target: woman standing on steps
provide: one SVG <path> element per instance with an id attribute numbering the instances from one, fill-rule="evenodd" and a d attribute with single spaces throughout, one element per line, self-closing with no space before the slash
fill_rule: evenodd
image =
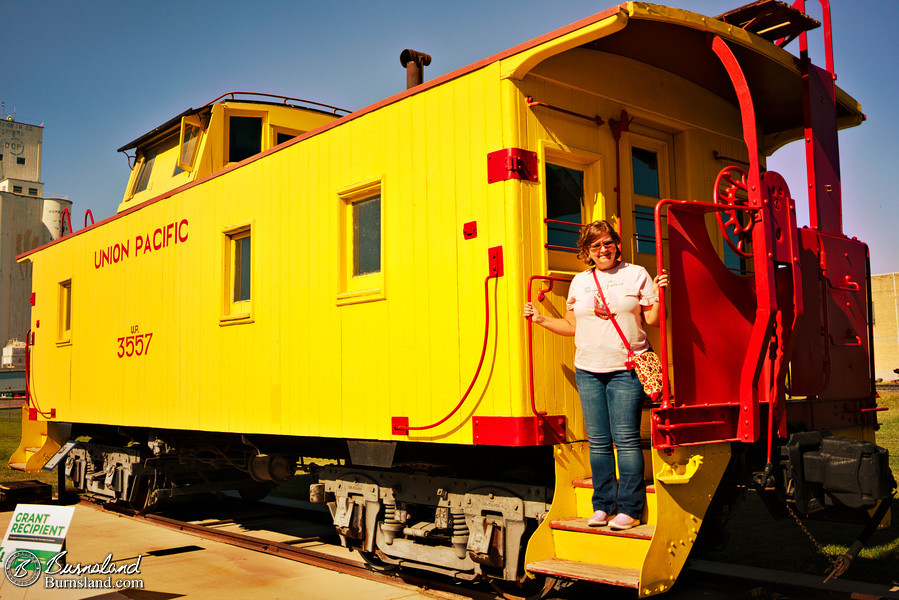
<path id="1" fill-rule="evenodd" d="M 576 380 L 588 436 L 593 486 L 593 514 L 588 520 L 588 525 L 623 530 L 639 525 L 645 501 L 643 456 L 640 441 L 640 420 L 645 393 L 634 371 L 625 366 L 629 354 L 609 317 L 613 315 L 636 355 L 650 349 L 643 325 L 659 326 L 659 289 L 667 287 L 668 279 L 664 271 L 652 280 L 645 268 L 621 261 L 621 239 L 611 224 L 604 220 L 582 226 L 578 242 L 579 258 L 593 267 L 575 276 L 571 282 L 564 319 L 541 315 L 532 303 L 524 304 L 524 316 L 554 333 L 575 337 L 576 352 L 574 361 Z M 617 448 L 619 480 L 615 477 L 615 456 L 613 445 Z M 618 515 L 609 520 L 617 506 Z"/>

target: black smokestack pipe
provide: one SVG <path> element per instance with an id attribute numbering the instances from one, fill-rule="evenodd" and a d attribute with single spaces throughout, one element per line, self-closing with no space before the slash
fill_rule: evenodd
<path id="1" fill-rule="evenodd" d="M 417 86 L 423 82 L 423 67 L 429 65 L 431 61 L 431 56 L 422 52 L 409 49 L 404 49 L 400 56 L 400 62 L 406 69 L 406 81 L 407 89 Z"/>

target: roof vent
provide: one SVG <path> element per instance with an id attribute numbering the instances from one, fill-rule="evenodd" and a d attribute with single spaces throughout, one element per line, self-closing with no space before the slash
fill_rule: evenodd
<path id="1" fill-rule="evenodd" d="M 431 61 L 431 56 L 425 53 L 409 49 L 404 49 L 400 56 L 400 62 L 406 69 L 406 81 L 407 89 L 417 86 L 423 82 L 423 67 L 429 65 Z"/>

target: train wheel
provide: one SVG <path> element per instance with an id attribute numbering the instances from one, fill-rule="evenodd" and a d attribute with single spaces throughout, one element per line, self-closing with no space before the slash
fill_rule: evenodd
<path id="1" fill-rule="evenodd" d="M 492 579 L 488 581 L 492 588 L 507 600 L 541 600 L 552 597 L 557 592 L 571 585 L 570 583 L 551 577 L 542 576 L 538 576 L 521 583 L 515 583 L 497 580 Z"/>
<path id="2" fill-rule="evenodd" d="M 384 561 L 378 556 L 376 552 L 365 552 L 358 549 L 358 553 L 363 560 L 372 570 L 380 572 L 389 572 L 398 568 L 398 565 L 391 564 Z"/>
<path id="3" fill-rule="evenodd" d="M 157 501 L 151 499 L 151 491 L 148 479 L 147 477 L 140 477 L 128 501 L 128 506 L 132 509 L 141 514 L 151 512 L 153 508 L 157 505 Z"/>
<path id="4" fill-rule="evenodd" d="M 260 486 L 254 486 L 250 487 L 239 488 L 237 491 L 243 501 L 250 502 L 258 502 L 267 496 L 270 491 L 268 487 Z"/>

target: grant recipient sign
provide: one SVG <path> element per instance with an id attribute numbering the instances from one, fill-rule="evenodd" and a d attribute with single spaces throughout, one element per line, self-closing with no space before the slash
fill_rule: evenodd
<path id="1" fill-rule="evenodd" d="M 74 506 L 55 506 L 19 504 L 16 508 L 0 547 L 0 565 L 5 566 L 8 559 L 19 552 L 25 561 L 30 554 L 40 560 L 41 567 L 46 569 L 47 563 L 62 551 L 65 540 L 75 508 Z M 24 567 L 29 570 L 37 565 L 28 565 Z"/>

